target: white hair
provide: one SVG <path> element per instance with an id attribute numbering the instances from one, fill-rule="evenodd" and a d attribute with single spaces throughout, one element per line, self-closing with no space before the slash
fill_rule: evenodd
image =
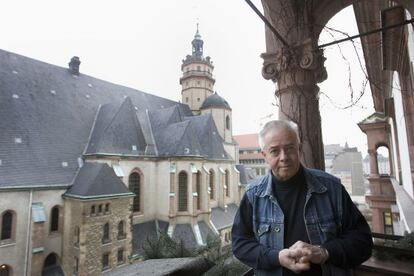
<path id="1" fill-rule="evenodd" d="M 297 124 L 292 121 L 286 120 L 274 120 L 267 122 L 259 133 L 258 139 L 259 145 L 262 151 L 264 148 L 264 138 L 267 133 L 271 130 L 278 130 L 285 129 L 292 132 L 296 134 L 297 139 L 298 143 L 300 143 L 299 132 Z"/>

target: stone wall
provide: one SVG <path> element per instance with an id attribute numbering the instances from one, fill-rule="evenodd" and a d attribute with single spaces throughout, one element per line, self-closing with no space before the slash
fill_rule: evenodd
<path id="1" fill-rule="evenodd" d="M 127 197 L 123 198 L 115 198 L 95 200 L 88 200 L 82 201 L 67 198 L 65 204 L 66 214 L 70 218 L 66 220 L 65 229 L 64 263 L 63 268 L 66 275 L 72 275 L 76 269 L 76 259 L 78 259 L 78 275 L 100 275 L 103 270 L 111 270 L 121 265 L 128 263 L 132 250 L 131 208 L 132 201 L 132 197 Z M 103 228 L 106 223 L 109 223 L 109 240 L 103 242 Z M 118 238 L 118 225 L 121 220 L 124 221 L 124 229 L 125 235 Z M 107 269 L 103 269 L 102 262 L 104 253 L 109 253 L 109 261 Z M 119 249 L 124 249 L 123 262 L 118 263 L 117 258 Z M 79 227 L 79 242 L 77 245 L 77 227 Z M 109 210 L 105 211 L 106 204 L 109 204 Z M 95 205 L 95 213 L 90 212 Z M 99 206 L 102 206 L 101 212 L 99 212 Z"/>

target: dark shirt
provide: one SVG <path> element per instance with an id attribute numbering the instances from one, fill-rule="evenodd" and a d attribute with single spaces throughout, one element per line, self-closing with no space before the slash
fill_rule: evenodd
<path id="1" fill-rule="evenodd" d="M 348 193 L 342 192 L 342 208 L 343 212 L 342 221 L 342 231 L 339 237 L 328 241 L 322 245 L 328 250 L 330 256 L 328 261 L 336 266 L 344 268 L 352 267 L 361 263 L 367 259 L 371 254 L 372 242 L 372 238 L 370 229 L 365 219 L 353 203 Z M 245 194 L 240 203 L 239 209 L 235 217 L 232 230 L 233 252 L 243 263 L 255 269 L 271 270 L 280 266 L 278 258 L 279 251 L 259 243 L 256 239 L 253 230 L 253 223 L 252 219 L 253 213 L 253 208 Z M 289 224 L 287 227 L 292 228 Z"/>
<path id="2" fill-rule="evenodd" d="M 284 248 L 288 248 L 298 241 L 300 240 L 309 244 L 309 240 L 304 221 L 304 209 L 306 197 L 306 181 L 303 169 L 301 166 L 298 173 L 290 179 L 286 181 L 279 181 L 272 174 L 272 180 L 273 192 L 281 209 L 282 209 L 284 216 Z M 315 276 L 322 275 L 322 273 L 320 265 L 311 264 L 310 270 L 300 273 L 299 275 L 306 275 Z M 293 272 L 283 267 L 283 276 L 291 276 L 298 275 Z"/>

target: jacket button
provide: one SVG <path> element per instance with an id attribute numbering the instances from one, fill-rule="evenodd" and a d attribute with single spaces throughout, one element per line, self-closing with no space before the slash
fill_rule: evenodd
<path id="1" fill-rule="evenodd" d="M 276 232 L 280 232 L 280 228 L 279 227 L 275 227 L 274 230 Z"/>

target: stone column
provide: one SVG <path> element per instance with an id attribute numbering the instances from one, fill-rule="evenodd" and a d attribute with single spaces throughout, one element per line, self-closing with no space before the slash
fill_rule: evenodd
<path id="1" fill-rule="evenodd" d="M 298 124 L 300 137 L 302 144 L 302 161 L 305 166 L 313 168 L 324 169 L 324 155 L 321 126 L 321 119 L 319 109 L 319 88 L 316 83 L 326 80 L 327 76 L 324 64 L 325 59 L 321 50 L 317 49 L 317 41 L 308 39 L 301 44 L 295 47 L 283 47 L 274 53 L 266 53 L 261 55 L 264 60 L 262 72 L 263 77 L 271 80 L 278 84 L 275 93 L 279 101 L 279 119 L 288 119 Z"/>
<path id="2" fill-rule="evenodd" d="M 370 168 L 370 176 L 373 177 L 378 177 L 379 173 L 378 169 L 377 154 L 375 149 L 368 149 L 369 158 Z"/>

